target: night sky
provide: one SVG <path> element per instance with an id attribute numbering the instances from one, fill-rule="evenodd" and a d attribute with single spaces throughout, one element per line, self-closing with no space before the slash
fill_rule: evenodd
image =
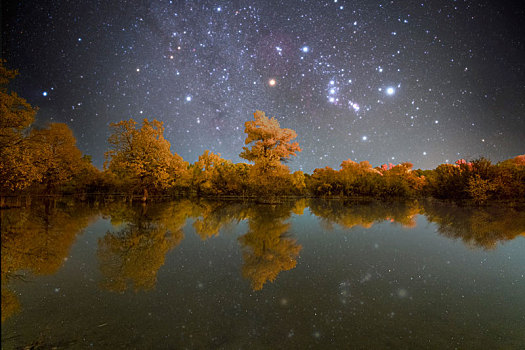
<path id="1" fill-rule="evenodd" d="M 337 168 L 344 159 L 367 160 L 374 166 L 387 162 L 413 161 L 415 168 L 432 169 L 440 163 L 485 156 L 497 162 L 525 152 L 525 10 L 499 1 L 286 1 L 115 1 L 2 1 L 2 55 L 8 67 L 19 69 L 20 75 L 11 87 L 39 109 L 36 123 L 65 122 L 73 129 L 80 149 L 93 157 L 95 165 L 101 167 L 107 146 L 108 124 L 132 117 L 136 120 L 155 118 L 164 122 L 166 138 L 171 142 L 172 150 L 192 163 L 206 148 L 238 163 L 245 139 L 244 122 L 253 118 L 253 112 L 258 109 L 277 117 L 282 126 L 296 130 L 302 151 L 289 165 L 291 169 L 311 172 L 314 168 L 328 166 Z"/>

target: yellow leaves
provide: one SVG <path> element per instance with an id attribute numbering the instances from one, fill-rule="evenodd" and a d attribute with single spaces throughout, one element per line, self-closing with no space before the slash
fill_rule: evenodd
<path id="1" fill-rule="evenodd" d="M 0 173 L 5 181 L 2 187 L 12 191 L 24 189 L 35 183 L 43 183 L 50 187 L 70 181 L 74 176 L 89 169 L 91 164 L 82 159 L 82 154 L 76 146 L 76 140 L 72 132 L 66 124 L 58 123 L 52 123 L 44 129 L 33 129 L 27 137 L 23 137 L 15 144 L 4 148 L 1 152 Z"/>
<path id="2" fill-rule="evenodd" d="M 33 122 L 37 109 L 30 106 L 26 101 L 15 93 L 8 90 L 7 86 L 10 80 L 16 76 L 17 72 L 6 69 L 0 60 L 0 179 L 0 190 L 15 191 L 24 189 L 35 183 L 43 181 L 48 184 L 56 184 L 69 181 L 74 174 L 86 168 L 80 166 L 81 153 L 75 145 L 76 141 L 71 131 L 65 124 L 53 123 L 46 128 L 40 130 L 32 129 L 28 137 L 26 130 Z"/>
<path id="3" fill-rule="evenodd" d="M 298 255 L 302 248 L 295 239 L 285 236 L 290 228 L 290 224 L 284 221 L 289 218 L 292 209 L 300 210 L 297 208 L 293 208 L 285 206 L 279 206 L 271 208 L 264 206 L 258 206 L 253 208 L 249 216 L 249 232 L 238 239 L 243 247 L 243 257 L 244 263 L 242 269 L 243 276 L 251 281 L 252 290 L 261 290 L 267 281 L 273 282 L 281 271 L 285 271 L 293 269 L 296 265 Z"/>
<path id="4" fill-rule="evenodd" d="M 17 71 L 7 69 L 4 65 L 4 61 L 0 59 L 0 148 L 11 145 L 21 136 L 19 133 L 30 126 L 33 123 L 36 109 L 30 106 L 25 99 L 19 96 L 14 92 L 8 90 L 8 85 L 11 80 L 15 78 L 18 73 Z"/>
<path id="5" fill-rule="evenodd" d="M 166 254 L 180 243 L 184 236 L 182 229 L 187 219 L 192 213 L 192 203 L 186 200 L 176 203 L 163 203 L 141 208 L 126 206 L 125 204 L 119 203 L 108 209 L 112 219 L 125 223 L 118 232 L 108 232 L 98 243 L 99 249 L 97 254 L 100 264 L 100 269 L 103 275 L 102 287 L 111 291 L 123 292 L 131 285 L 135 291 L 153 289 L 156 283 L 157 272 L 164 263 Z"/>
<path id="6" fill-rule="evenodd" d="M 48 275 L 54 273 L 63 265 L 78 232 L 88 224 L 94 214 L 89 208 L 76 204 L 57 210 L 49 203 L 34 204 L 28 209 L 19 208 L 7 209 L 0 211 L 2 251 L 1 259 L 2 307 L 2 321 L 20 307 L 16 295 L 7 290 L 7 285 L 11 277 L 23 271 L 38 275 Z"/>
<path id="7" fill-rule="evenodd" d="M 254 113 L 254 120 L 245 122 L 245 132 L 247 136 L 245 143 L 247 145 L 254 142 L 251 148 L 243 147 L 243 151 L 240 155 L 240 157 L 250 161 L 254 161 L 256 164 L 264 160 L 274 165 L 281 162 L 281 160 L 294 156 L 301 150 L 297 142 L 291 143 L 289 142 L 297 137 L 296 131 L 289 129 L 281 129 L 278 121 L 274 118 L 269 119 L 261 110 Z"/>
<path id="8" fill-rule="evenodd" d="M 135 121 L 132 119 L 110 124 L 112 132 L 108 140 L 111 148 L 106 154 L 106 161 L 104 166 L 116 174 L 128 178 L 142 188 L 154 188 L 165 189 L 175 185 L 176 181 L 183 176 L 187 169 L 188 165 L 179 155 L 170 153 L 170 144 L 163 136 L 164 129 L 163 123 L 156 120 L 150 121 L 144 118 L 142 126 L 139 130 Z"/>
<path id="9" fill-rule="evenodd" d="M 38 175 L 32 165 L 33 159 L 25 147 L 25 139 L 23 131 L 33 123 L 36 110 L 14 92 L 10 92 L 7 87 L 9 83 L 17 74 L 17 72 L 6 68 L 3 60 L 0 60 L 0 180 L 0 190 L 6 190 L 10 191 L 22 189 L 30 185 L 32 181 L 37 179 Z"/>
<path id="10" fill-rule="evenodd" d="M 82 155 L 80 151 L 76 146 L 76 140 L 71 130 L 66 124 L 60 123 L 51 123 L 47 128 L 38 130 L 32 130 L 29 139 L 31 149 L 38 161 L 34 164 L 42 169 L 43 175 L 43 179 L 48 186 L 64 183 L 72 179 L 72 177 L 86 169 L 86 164 L 82 159 Z"/>

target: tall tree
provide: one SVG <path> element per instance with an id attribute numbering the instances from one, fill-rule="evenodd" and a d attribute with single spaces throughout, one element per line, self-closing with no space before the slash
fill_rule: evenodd
<path id="1" fill-rule="evenodd" d="M 19 142 L 23 135 L 23 131 L 27 129 L 33 122 L 37 109 L 32 107 L 25 99 L 21 97 L 15 92 L 9 90 L 8 85 L 19 73 L 15 70 L 10 70 L 4 66 L 4 61 L 0 60 L 0 145 L 0 149 L 13 145 Z"/>
<path id="2" fill-rule="evenodd" d="M 262 163 L 266 167 L 275 167 L 280 165 L 282 161 L 288 160 L 291 156 L 296 156 L 296 152 L 300 152 L 301 150 L 297 142 L 290 142 L 297 137 L 296 131 L 286 128 L 281 128 L 278 121 L 274 118 L 269 119 L 262 110 L 254 112 L 254 120 L 245 122 L 245 132 L 247 136 L 245 143 L 247 145 L 253 142 L 251 148 L 243 147 L 243 151 L 240 155 L 240 157 L 249 161 L 253 161 L 257 165 Z"/>
<path id="3" fill-rule="evenodd" d="M 0 60 L 0 180 L 0 192 L 10 191 L 24 189 L 41 176 L 36 170 L 32 161 L 32 155 L 27 148 L 25 144 L 26 140 L 24 132 L 33 122 L 37 109 L 32 107 L 26 100 L 14 92 L 8 89 L 9 82 L 17 76 L 17 71 L 7 69 L 4 65 L 4 61 Z"/>
<path id="4" fill-rule="evenodd" d="M 245 132 L 247 136 L 245 143 L 247 145 L 251 144 L 251 148 L 247 147 L 243 147 L 243 152 L 240 153 L 240 157 L 255 163 L 250 170 L 249 180 L 253 193 L 260 195 L 279 194 L 283 194 L 294 190 L 294 181 L 287 166 L 282 163 L 287 160 L 301 150 L 297 142 L 291 142 L 298 136 L 294 130 L 285 128 L 281 128 L 278 122 L 275 118 L 267 118 L 262 110 L 254 112 L 254 120 L 245 122 Z"/>
<path id="5" fill-rule="evenodd" d="M 76 140 L 70 128 L 65 123 L 52 123 L 44 129 L 33 129 L 29 136 L 29 142 L 31 153 L 35 156 L 34 165 L 42 174 L 42 181 L 48 190 L 65 183 L 73 179 L 73 177 L 88 169 L 89 163 L 83 160 L 81 151 L 76 147 Z"/>
<path id="6" fill-rule="evenodd" d="M 106 160 L 104 167 L 119 176 L 126 178 L 134 185 L 138 186 L 147 198 L 147 189 L 166 189 L 176 184 L 177 180 L 185 176 L 188 165 L 179 155 L 170 153 L 170 144 L 163 136 L 164 128 L 162 122 L 156 120 L 150 121 L 144 119 L 142 127 L 138 129 L 135 120 L 128 120 L 109 124 L 112 132 L 109 138 L 110 150 L 105 154 Z"/>

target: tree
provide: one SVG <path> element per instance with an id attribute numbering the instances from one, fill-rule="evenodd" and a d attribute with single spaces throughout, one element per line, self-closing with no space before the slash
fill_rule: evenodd
<path id="1" fill-rule="evenodd" d="M 245 143 L 247 145 L 254 142 L 251 148 L 243 147 L 243 151 L 240 155 L 240 157 L 249 161 L 253 161 L 257 165 L 262 164 L 266 167 L 278 167 L 284 161 L 292 156 L 296 156 L 296 152 L 300 152 L 301 150 L 297 142 L 290 142 L 298 136 L 294 130 L 285 128 L 285 129 L 280 128 L 278 121 L 274 118 L 269 119 L 261 110 L 254 113 L 254 120 L 245 122 L 245 132 L 247 136 Z"/>
<path id="2" fill-rule="evenodd" d="M 4 61 L 0 60 L 0 180 L 0 191 L 4 192 L 24 189 L 41 176 L 33 165 L 32 156 L 26 146 L 25 130 L 33 123 L 37 109 L 32 107 L 26 100 L 8 89 L 9 82 L 17 76 L 17 71 L 7 69 L 4 65 Z"/>
<path id="3" fill-rule="evenodd" d="M 34 166 L 37 167 L 42 174 L 42 181 L 46 186 L 47 190 L 50 190 L 58 185 L 64 184 L 70 181 L 77 175 L 88 169 L 88 165 L 84 159 L 81 152 L 76 145 L 76 140 L 70 128 L 65 123 L 51 123 L 47 128 L 41 129 L 33 129 L 30 134 L 28 141 L 31 152 L 34 156 Z"/>
<path id="4" fill-rule="evenodd" d="M 183 179 L 189 165 L 177 154 L 172 154 L 170 150 L 170 144 L 163 136 L 164 129 L 163 123 L 156 120 L 150 121 L 144 119 L 142 127 L 138 129 L 134 119 L 109 124 L 112 132 L 108 140 L 111 148 L 105 155 L 107 160 L 103 166 L 117 175 L 126 179 L 134 186 L 144 192 L 144 201 L 147 197 L 147 190 L 166 189 L 176 185 L 178 180 Z"/>
<path id="5" fill-rule="evenodd" d="M 282 129 L 275 118 L 268 119 L 262 111 L 256 111 L 254 114 L 254 120 L 245 122 L 245 132 L 247 135 L 245 142 L 246 145 L 252 144 L 251 148 L 243 147 L 243 151 L 240 155 L 241 158 L 254 162 L 254 166 L 250 169 L 249 180 L 253 193 L 259 195 L 278 194 L 282 194 L 288 191 L 293 191 L 294 183 L 287 166 L 282 163 L 301 150 L 297 142 L 290 142 L 297 137 L 296 131 L 286 128 Z"/>
<path id="6" fill-rule="evenodd" d="M 212 152 L 205 150 L 205 151 L 194 165 L 193 178 L 192 182 L 196 189 L 198 194 L 202 193 L 209 194 L 219 194 L 222 192 L 220 186 L 216 186 L 218 181 L 220 168 L 225 163 L 229 162 L 223 159 L 222 159 L 220 154 L 215 154 Z"/>
<path id="7" fill-rule="evenodd" d="M 23 137 L 23 132 L 33 123 L 37 109 L 32 107 L 25 99 L 19 96 L 14 91 L 9 91 L 8 86 L 9 82 L 18 75 L 18 71 L 7 69 L 4 65 L 4 61 L 0 60 L 0 143 L 0 148 L 12 146 L 20 142 Z"/>

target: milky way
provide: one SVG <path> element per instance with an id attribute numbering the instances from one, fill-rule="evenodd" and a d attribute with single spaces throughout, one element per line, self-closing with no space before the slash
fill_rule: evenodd
<path id="1" fill-rule="evenodd" d="M 36 123 L 42 125 L 50 121 L 67 123 L 74 131 L 82 151 L 93 156 L 96 165 L 101 166 L 107 145 L 108 123 L 130 118 L 155 118 L 165 123 L 165 134 L 175 152 L 193 163 L 206 148 L 236 162 L 245 138 L 243 123 L 258 109 L 278 118 L 282 126 L 296 129 L 302 151 L 289 165 L 294 170 L 312 171 L 315 167 L 337 167 L 345 159 L 368 160 L 375 166 L 387 162 L 412 161 L 416 168 L 433 168 L 441 163 L 482 156 L 498 161 L 524 153 L 525 127 L 525 17 L 523 9 L 492 1 L 284 1 L 226 1 L 139 1 L 25 1 L 4 5 L 2 54 L 10 68 L 18 68 L 21 74 L 11 86 L 32 104 L 40 107 Z"/>

